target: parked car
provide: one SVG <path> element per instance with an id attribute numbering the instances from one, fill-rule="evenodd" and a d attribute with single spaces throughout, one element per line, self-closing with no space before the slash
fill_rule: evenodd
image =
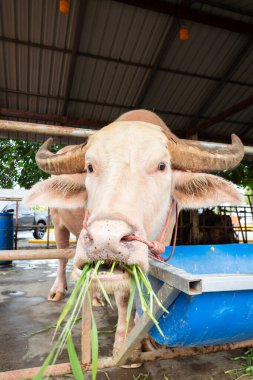
<path id="1" fill-rule="evenodd" d="M 42 239 L 45 234 L 46 230 L 46 226 L 48 223 L 48 218 L 47 211 L 38 211 L 40 212 L 35 211 L 31 208 L 25 207 L 21 201 L 18 208 L 18 231 L 33 231 L 34 238 L 38 239 Z M 12 202 L 7 204 L 2 210 L 2 212 L 6 212 L 13 213 L 14 221 L 15 224 L 16 212 L 16 203 Z M 34 225 L 39 225 L 36 227 L 30 227 Z"/>

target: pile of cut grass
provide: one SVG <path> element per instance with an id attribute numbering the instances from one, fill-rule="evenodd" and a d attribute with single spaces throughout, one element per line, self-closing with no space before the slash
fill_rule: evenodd
<path id="1" fill-rule="evenodd" d="M 91 313 L 92 320 L 91 337 L 92 376 L 92 380 L 96 379 L 98 363 L 98 332 L 92 308 L 92 301 L 90 298 L 89 290 L 92 280 L 96 279 L 102 293 L 108 304 L 112 307 L 109 297 L 105 289 L 98 276 L 98 272 L 100 267 L 103 262 L 99 261 L 96 263 L 90 263 L 85 265 L 68 301 L 64 307 L 56 325 L 52 341 L 53 346 L 48 356 L 38 373 L 34 376 L 33 380 L 41 380 L 46 370 L 49 365 L 54 365 L 57 359 L 66 345 L 73 374 L 76 380 L 84 380 L 84 374 L 81 367 L 72 338 L 72 330 L 78 319 L 82 308 L 84 297 L 88 297 Z M 134 301 L 135 294 L 137 289 L 140 298 L 141 308 L 154 323 L 161 335 L 164 335 L 154 315 L 154 301 L 167 313 L 168 313 L 159 300 L 154 292 L 147 276 L 138 265 L 128 266 L 122 264 L 122 268 L 126 270 L 130 274 L 131 284 L 129 301 L 127 310 L 126 327 L 126 334 L 127 334 Z M 113 272 L 115 267 L 118 263 L 114 262 L 109 273 Z M 60 333 L 60 327 L 62 328 Z"/>
<path id="2" fill-rule="evenodd" d="M 245 364 L 238 368 L 231 370 L 229 370 L 225 371 L 225 374 L 234 375 L 236 380 L 243 379 L 247 377 L 250 377 L 250 379 L 253 379 L 253 348 L 249 348 L 244 354 L 244 355 L 237 357 L 231 360 L 244 360 L 245 362 Z"/>

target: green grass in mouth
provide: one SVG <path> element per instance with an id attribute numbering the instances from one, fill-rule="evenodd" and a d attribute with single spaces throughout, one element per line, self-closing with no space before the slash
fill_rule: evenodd
<path id="1" fill-rule="evenodd" d="M 75 348 L 72 338 L 72 330 L 78 319 L 80 319 L 80 314 L 83 304 L 84 297 L 88 296 L 92 320 L 91 337 L 92 378 L 92 380 L 96 379 L 98 363 L 98 332 L 92 306 L 92 302 L 90 298 L 89 289 L 93 278 L 95 278 L 106 301 L 112 307 L 109 297 L 101 281 L 99 280 L 98 273 L 100 267 L 103 263 L 101 260 L 96 263 L 85 264 L 83 268 L 82 273 L 75 286 L 69 299 L 65 305 L 57 322 L 52 340 L 52 347 L 48 356 L 37 374 L 33 378 L 33 380 L 38 380 L 42 379 L 48 366 L 55 364 L 57 359 L 66 345 L 73 374 L 76 380 L 84 380 L 84 375 Z M 154 315 L 154 301 L 162 308 L 165 313 L 168 313 L 161 303 L 154 292 L 147 276 L 138 265 L 127 266 L 126 264 L 120 266 L 130 274 L 130 295 L 127 309 L 126 326 L 126 336 L 128 328 L 134 301 L 134 297 L 137 289 L 140 299 L 142 309 L 153 322 L 162 336 L 164 335 Z M 109 273 L 113 273 L 117 262 L 113 262 Z"/>

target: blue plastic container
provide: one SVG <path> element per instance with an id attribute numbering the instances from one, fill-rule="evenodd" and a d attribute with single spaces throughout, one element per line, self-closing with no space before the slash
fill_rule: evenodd
<path id="1" fill-rule="evenodd" d="M 13 221 L 13 214 L 11 213 L 4 212 L 0 212 L 0 260 L 1 260 L 1 250 L 12 250 L 13 248 L 13 236 L 14 232 Z M 0 265 L 10 264 L 11 262 L 12 261 L 0 261 Z"/>
<path id="2" fill-rule="evenodd" d="M 159 324 L 165 336 L 162 337 L 155 326 L 151 330 L 150 334 L 158 343 L 170 346 L 196 346 L 243 341 L 249 339 L 253 339 L 253 290 L 245 290 L 231 291 L 220 291 L 208 292 L 192 296 L 181 292 L 168 309 L 169 314 L 165 314 L 159 319 Z M 200 246 L 182 246 L 176 247 L 175 253 L 168 265 L 172 265 L 189 273 L 201 275 L 206 274 L 253 274 L 253 245 L 249 244 L 232 244 L 230 245 Z M 150 276 L 153 287 L 157 290 L 162 286 L 162 282 Z M 171 248 L 168 248 L 166 252 L 168 257 Z"/>

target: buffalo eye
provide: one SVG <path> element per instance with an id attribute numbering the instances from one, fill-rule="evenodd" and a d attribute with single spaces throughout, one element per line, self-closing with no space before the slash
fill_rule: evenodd
<path id="1" fill-rule="evenodd" d="M 159 163 L 158 168 L 160 171 L 164 171 L 166 168 L 166 164 L 164 162 L 160 162 L 162 163 Z"/>
<path id="2" fill-rule="evenodd" d="M 90 164 L 87 166 L 87 170 L 90 174 L 91 173 L 94 171 L 92 164 Z"/>

